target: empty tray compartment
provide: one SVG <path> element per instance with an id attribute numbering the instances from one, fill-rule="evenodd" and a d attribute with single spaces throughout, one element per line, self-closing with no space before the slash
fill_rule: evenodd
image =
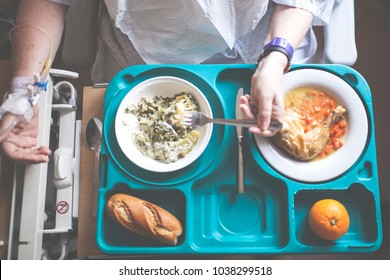
<path id="1" fill-rule="evenodd" d="M 255 182 L 246 182 L 245 194 L 237 194 L 237 184 L 222 183 L 224 178 L 210 177 L 196 182 L 192 189 L 192 206 L 190 227 L 192 228 L 193 246 L 196 251 L 201 252 L 251 253 L 276 251 L 286 246 L 289 240 L 288 231 L 289 227 L 287 190 L 285 185 L 282 181 L 270 178 L 265 184 L 259 180 Z M 229 178 L 229 174 L 220 174 L 225 178 Z"/>

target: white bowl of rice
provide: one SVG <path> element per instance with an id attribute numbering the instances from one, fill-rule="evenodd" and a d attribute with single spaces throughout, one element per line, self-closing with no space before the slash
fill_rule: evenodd
<path id="1" fill-rule="evenodd" d="M 141 168 L 155 172 L 172 172 L 183 168 L 191 164 L 201 155 L 208 145 L 212 132 L 212 124 L 194 128 L 182 126 L 182 119 L 185 114 L 194 111 L 199 111 L 212 118 L 212 112 L 209 102 L 201 91 L 193 84 L 183 79 L 171 76 L 160 76 L 145 80 L 130 90 L 123 99 L 116 114 L 115 127 L 116 138 L 121 149 L 128 159 Z"/>

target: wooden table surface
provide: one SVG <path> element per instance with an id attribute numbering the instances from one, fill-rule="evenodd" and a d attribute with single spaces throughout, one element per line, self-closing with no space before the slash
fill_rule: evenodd
<path id="1" fill-rule="evenodd" d="M 103 111 L 105 88 L 101 88 L 85 87 L 83 93 L 82 127 L 81 137 L 80 164 L 80 182 L 79 205 L 78 237 L 77 254 L 80 257 L 86 257 L 104 255 L 97 247 L 96 242 L 96 220 L 92 214 L 92 191 L 94 172 L 94 152 L 87 146 L 85 131 L 89 119 L 95 117 L 102 119 Z"/>

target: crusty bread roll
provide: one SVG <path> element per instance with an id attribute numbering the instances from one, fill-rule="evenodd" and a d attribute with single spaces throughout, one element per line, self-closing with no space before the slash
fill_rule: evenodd
<path id="1" fill-rule="evenodd" d="M 182 233 L 182 227 L 180 221 L 174 216 L 166 210 L 154 204 L 136 197 L 125 194 L 116 194 L 111 196 L 106 205 L 106 211 L 109 217 L 114 221 L 125 227 L 131 231 L 137 234 L 148 237 L 166 244 L 175 245 L 177 244 L 177 239 Z"/>

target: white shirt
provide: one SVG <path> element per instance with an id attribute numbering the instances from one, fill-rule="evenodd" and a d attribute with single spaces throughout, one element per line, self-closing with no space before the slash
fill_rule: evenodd
<path id="1" fill-rule="evenodd" d="M 92 73 L 92 79 L 96 82 L 108 81 L 119 70 L 130 65 L 144 63 L 152 64 L 157 63 L 255 63 L 257 58 L 263 47 L 263 43 L 268 31 L 269 22 L 273 7 L 273 2 L 301 8 L 310 11 L 314 16 L 313 25 L 322 25 L 328 23 L 334 0 L 276 0 L 272 1 L 262 0 L 217 0 L 166 0 L 162 1 L 146 0 L 129 1 L 121 0 L 105 0 L 107 10 L 103 9 L 100 20 L 99 45 L 97 56 Z M 311 30 L 296 50 L 293 59 L 293 63 L 308 63 L 316 51 L 316 40 L 314 34 Z M 82 0 L 50 0 L 69 5 L 84 1 Z"/>
<path id="2" fill-rule="evenodd" d="M 131 1 L 121 0 L 105 0 L 106 5 L 110 16 L 114 22 L 115 26 L 125 34 L 133 44 L 138 53 L 147 64 L 166 64 L 183 63 L 198 64 L 217 53 L 223 52 L 226 48 L 233 49 L 235 43 L 238 39 L 254 29 L 267 10 L 268 0 L 222 1 L 198 0 L 166 0 L 162 1 L 148 0 L 135 0 Z"/>

